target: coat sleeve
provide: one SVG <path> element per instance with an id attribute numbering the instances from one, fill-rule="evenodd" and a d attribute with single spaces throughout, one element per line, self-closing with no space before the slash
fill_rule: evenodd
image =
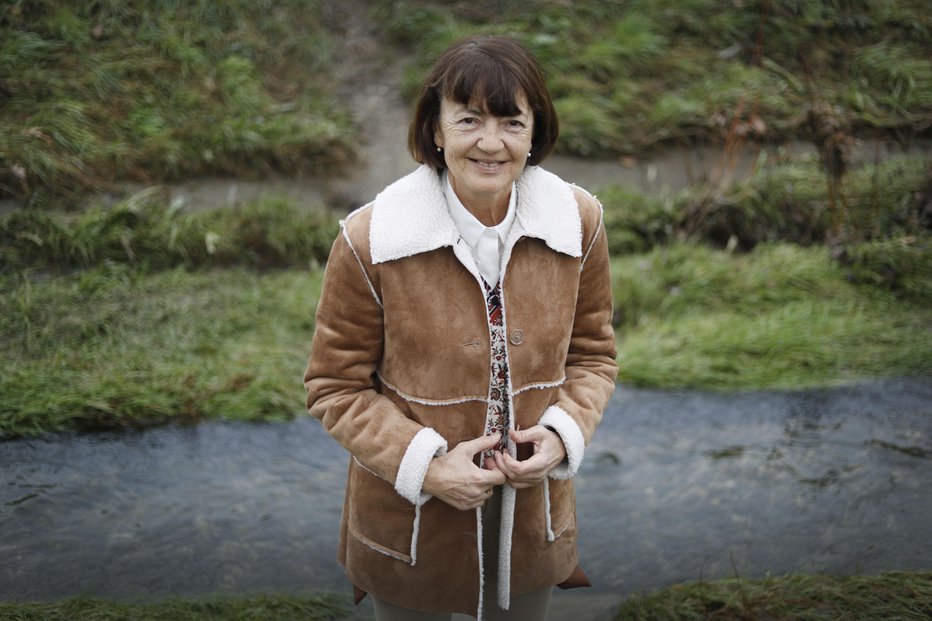
<path id="1" fill-rule="evenodd" d="M 614 389 L 617 372 L 615 337 L 611 323 L 613 302 L 607 238 L 601 215 L 601 207 L 595 199 L 581 190 L 576 190 L 585 224 L 588 219 L 588 230 L 595 232 L 585 238 L 573 327 L 565 367 L 565 381 L 557 392 L 555 400 L 545 411 L 539 422 L 560 434 L 567 452 L 567 459 L 550 474 L 551 478 L 566 479 L 574 476 Z"/>
<path id="2" fill-rule="evenodd" d="M 304 378 L 309 413 L 320 421 L 325 430 L 344 447 L 367 469 L 393 484 L 398 493 L 413 503 L 421 504 L 431 497 L 420 490 L 431 459 L 447 451 L 446 441 L 437 432 L 410 419 L 392 402 L 378 391 L 376 374 L 383 350 L 383 311 L 378 294 L 364 260 L 353 245 L 345 227 L 334 243 L 329 256 L 316 315 L 315 328 L 309 359 Z"/>

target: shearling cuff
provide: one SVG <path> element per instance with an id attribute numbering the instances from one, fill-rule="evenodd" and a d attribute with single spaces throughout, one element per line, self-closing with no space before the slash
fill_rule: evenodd
<path id="1" fill-rule="evenodd" d="M 549 476 L 554 479 L 569 479 L 574 477 L 582 461 L 585 450 L 585 440 L 577 423 L 567 412 L 558 406 L 552 405 L 545 410 L 538 423 L 551 428 L 562 438 L 568 459 L 550 472 Z"/>
<path id="2" fill-rule="evenodd" d="M 444 455 L 447 451 L 447 444 L 443 437 L 430 427 L 424 427 L 412 439 L 400 464 L 395 483 L 395 490 L 403 497 L 412 503 L 419 506 L 431 498 L 430 494 L 422 492 L 423 482 L 431 460 L 436 456 Z"/>

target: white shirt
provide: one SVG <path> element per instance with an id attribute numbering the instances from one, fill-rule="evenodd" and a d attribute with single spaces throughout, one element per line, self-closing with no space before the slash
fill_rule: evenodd
<path id="1" fill-rule="evenodd" d="M 494 288 L 498 283 L 504 244 L 515 218 L 516 206 L 516 189 L 513 183 L 506 214 L 501 223 L 488 228 L 474 216 L 462 203 L 453 189 L 446 170 L 443 174 L 444 190 L 449 212 L 462 238 L 468 246 L 481 274 L 488 284 Z"/>

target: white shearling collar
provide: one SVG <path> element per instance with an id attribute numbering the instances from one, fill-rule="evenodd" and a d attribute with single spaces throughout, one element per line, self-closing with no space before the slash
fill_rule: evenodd
<path id="1" fill-rule="evenodd" d="M 456 244 L 459 234 L 455 224 L 448 211 L 440 176 L 430 166 L 422 165 L 410 174 L 391 184 L 377 196 L 374 202 L 369 234 L 372 261 L 377 264 Z M 509 237 L 512 243 L 523 235 L 543 240 L 552 250 L 575 257 L 582 257 L 582 225 L 577 204 L 571 187 L 558 177 L 536 166 L 528 166 L 516 180 L 517 196 L 516 219 Z"/>

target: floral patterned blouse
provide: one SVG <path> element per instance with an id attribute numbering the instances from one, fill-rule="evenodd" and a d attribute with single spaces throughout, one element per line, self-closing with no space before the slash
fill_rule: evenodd
<path id="1" fill-rule="evenodd" d="M 510 381 L 506 355 L 506 343 L 502 312 L 501 280 L 493 289 L 483 278 L 483 285 L 485 290 L 491 338 L 491 373 L 485 436 L 501 431 L 502 439 L 499 448 L 504 451 L 508 441 L 509 419 L 510 413 L 509 409 L 508 388 Z M 494 449 L 484 451 L 484 456 L 491 456 Z"/>

